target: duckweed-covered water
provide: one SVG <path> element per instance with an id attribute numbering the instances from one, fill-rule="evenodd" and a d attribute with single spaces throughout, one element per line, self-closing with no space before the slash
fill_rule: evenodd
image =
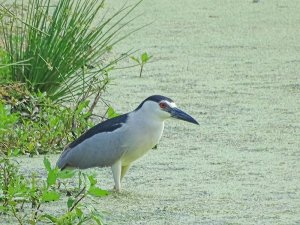
<path id="1" fill-rule="evenodd" d="M 199 121 L 200 126 L 173 120 L 166 121 L 165 132 L 157 150 L 153 150 L 134 164 L 123 182 L 123 192 L 100 199 L 85 199 L 106 215 L 106 224 L 149 224 L 153 225 L 172 224 L 271 224 L 300 224 L 300 3 L 296 1 L 279 1 L 225 0 L 151 1 L 145 0 L 137 10 L 143 15 L 133 22 L 132 29 L 153 21 L 153 23 L 123 42 L 115 52 L 123 52 L 132 48 L 138 48 L 153 56 L 152 62 L 146 65 L 141 79 L 138 68 L 114 71 L 113 75 L 115 85 L 110 87 L 104 97 L 111 102 L 118 112 L 124 113 L 132 110 L 145 98 L 153 94 L 163 94 L 175 100 L 178 106 L 195 117 Z M 110 169 L 95 169 L 99 183 L 103 188 L 111 189 L 113 185 Z M 35 170 L 42 174 L 42 157 L 20 159 L 23 169 Z M 62 211 L 63 202 L 50 205 L 49 209 L 58 213 Z M 116 8 L 123 4 L 121 0 L 109 2 Z M 54 163 L 58 155 L 50 157 Z"/>

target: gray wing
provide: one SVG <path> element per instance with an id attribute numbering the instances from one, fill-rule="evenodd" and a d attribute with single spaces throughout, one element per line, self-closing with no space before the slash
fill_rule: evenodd
<path id="1" fill-rule="evenodd" d="M 92 128 L 82 135 L 68 146 L 63 152 L 57 162 L 57 166 L 62 169 L 69 167 L 73 167 L 83 169 L 94 167 L 101 167 L 110 166 L 120 159 L 126 150 L 124 147 L 125 136 L 127 127 L 124 123 L 126 122 L 127 118 L 127 114 L 111 119 L 99 124 Z"/>
<path id="2" fill-rule="evenodd" d="M 112 132 L 106 133 L 100 133 L 93 136 L 83 141 L 79 144 L 74 147 L 67 147 L 61 155 L 57 163 L 57 166 L 62 169 L 67 167 L 71 167 L 83 169 L 94 167 L 101 167 L 110 166 L 120 159 L 125 152 L 125 150 L 122 144 L 123 143 L 122 128 L 120 128 Z"/>

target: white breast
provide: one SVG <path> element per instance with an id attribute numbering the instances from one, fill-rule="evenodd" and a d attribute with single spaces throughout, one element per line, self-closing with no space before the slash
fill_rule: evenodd
<path id="1" fill-rule="evenodd" d="M 122 164 L 127 165 L 139 158 L 145 154 L 155 146 L 159 141 L 162 135 L 164 127 L 164 121 L 146 120 L 144 118 L 140 118 L 136 115 L 129 115 L 128 122 L 128 132 L 126 132 L 126 138 L 123 146 L 126 150 L 122 158 Z"/>

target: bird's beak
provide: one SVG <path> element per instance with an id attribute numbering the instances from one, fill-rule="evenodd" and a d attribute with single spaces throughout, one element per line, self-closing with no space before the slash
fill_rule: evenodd
<path id="1" fill-rule="evenodd" d="M 192 117 L 183 111 L 175 107 L 176 108 L 172 108 L 170 112 L 171 113 L 171 117 L 186 121 L 192 123 L 199 125 L 199 123 Z"/>

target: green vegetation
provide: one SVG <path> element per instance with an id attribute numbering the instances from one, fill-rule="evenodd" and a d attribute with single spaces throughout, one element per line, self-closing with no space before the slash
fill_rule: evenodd
<path id="1" fill-rule="evenodd" d="M 85 222 L 89 222 L 89 224 L 103 224 L 102 219 L 102 214 L 92 207 L 87 207 L 81 204 L 84 198 L 89 196 L 98 197 L 102 197 L 108 195 L 107 191 L 103 190 L 96 186 L 97 181 L 95 179 L 93 175 L 85 175 L 89 179 L 82 179 L 82 175 L 79 174 L 79 184 L 84 187 L 74 197 L 70 196 L 65 204 L 65 208 L 60 215 L 53 215 L 43 210 L 43 206 L 48 203 L 57 201 L 61 201 L 61 194 L 62 190 L 57 189 L 58 179 L 65 180 L 74 177 L 75 173 L 72 171 L 61 171 L 57 168 L 52 168 L 48 159 L 44 157 L 44 166 L 47 172 L 47 179 L 43 180 L 33 173 L 27 177 L 20 173 L 17 166 L 9 158 L 12 154 L 10 151 L 7 156 L 0 159 L 0 199 L 2 203 L 0 207 L 0 214 L 14 217 L 19 224 L 37 224 L 40 222 L 51 222 L 54 224 L 84 224 Z M 80 186 L 76 189 L 79 190 Z"/>
<path id="2" fill-rule="evenodd" d="M 112 12 L 105 9 L 104 1 L 92 0 L 72 0 L 58 1 L 57 5 L 50 4 L 51 0 L 31 0 L 27 3 L 16 1 L 11 5 L 0 4 L 0 150 L 0 215 L 14 217 L 19 224 L 37 224 L 43 222 L 55 224 L 102 224 L 102 214 L 92 207 L 88 207 L 82 204 L 83 200 L 88 196 L 101 197 L 106 196 L 108 192 L 97 187 L 97 182 L 94 176 L 78 172 L 79 180 L 78 187 L 70 191 L 70 187 L 65 183 L 67 179 L 74 178 L 75 172 L 61 171 L 57 168 L 51 167 L 50 163 L 45 157 L 44 165 L 48 177 L 44 179 L 31 172 L 21 173 L 14 158 L 22 154 L 30 155 L 61 152 L 65 146 L 95 124 L 92 119 L 93 111 L 110 81 L 109 73 L 113 70 L 119 61 L 130 56 L 131 51 L 116 55 L 112 51 L 116 44 L 140 28 L 122 34 L 121 31 L 136 17 L 131 17 L 132 12 L 142 1 L 130 6 L 124 5 L 118 10 Z M 70 196 L 65 203 L 65 209 L 57 216 L 48 212 L 42 208 L 52 202 L 62 201 L 62 193 L 66 193 Z M 107 109 L 104 117 L 112 118 L 118 115 L 112 107 L 106 104 Z M 148 61 L 143 53 L 141 68 Z"/>
<path id="3" fill-rule="evenodd" d="M 2 152 L 5 153 L 10 150 L 16 151 L 21 153 L 38 154 L 52 153 L 63 150 L 64 146 L 84 132 L 87 129 L 93 125 L 93 123 L 90 118 L 91 114 L 88 100 L 81 102 L 78 106 L 75 111 L 71 108 L 56 104 L 55 104 L 48 98 L 44 94 L 40 93 L 34 96 L 30 95 L 21 86 L 15 85 L 9 85 L 5 90 L 4 86 L 0 86 L 0 94 L 2 92 L 2 98 L 6 97 L 8 101 L 0 101 L 0 137 L 1 141 L 0 146 Z M 8 89 L 7 96 L 3 95 L 6 89 Z"/>
<path id="4" fill-rule="evenodd" d="M 137 65 L 141 66 L 140 67 L 140 71 L 139 75 L 141 78 L 142 74 L 144 65 L 153 57 L 151 56 L 149 56 L 145 51 L 140 57 L 140 58 L 132 56 L 130 58 L 137 63 Z"/>
<path id="5" fill-rule="evenodd" d="M 31 0 L 27 6 L 23 4 L 18 5 L 16 1 L 10 8 L 0 4 L 2 39 L 4 50 L 1 50 L 0 54 L 6 54 L 4 63 L 10 65 L 9 68 L 5 67 L 9 79 L 26 84 L 28 89 L 34 92 L 46 92 L 48 97 L 55 101 L 79 101 L 88 91 L 92 94 L 104 89 L 108 82 L 108 72 L 113 69 L 117 62 L 127 57 L 130 51 L 112 58 L 110 54 L 113 47 L 120 41 L 128 36 L 131 32 L 124 35 L 119 35 L 120 31 L 134 19 L 127 18 L 140 2 L 132 6 L 125 5 L 111 15 L 107 16 L 104 7 L 104 1 L 88 0 L 72 1 L 74 0 L 59 1 L 57 6 L 53 7 L 50 0 Z M 19 62 L 28 62 L 22 64 Z M 96 18 L 101 18 L 96 21 Z"/>

